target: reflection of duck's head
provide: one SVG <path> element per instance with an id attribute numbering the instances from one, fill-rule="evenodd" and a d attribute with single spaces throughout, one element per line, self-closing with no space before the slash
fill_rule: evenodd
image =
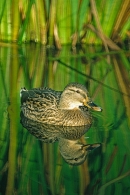
<path id="1" fill-rule="evenodd" d="M 22 110 L 24 116 L 35 121 L 53 125 L 72 126 L 79 126 L 91 124 L 91 118 L 87 108 L 90 108 L 97 111 L 101 111 L 101 108 L 95 105 L 89 98 L 87 89 L 82 85 L 77 83 L 71 83 L 65 87 L 64 91 L 62 92 L 55 91 L 51 89 L 45 88 L 26 90 L 25 88 L 21 89 L 21 112 Z"/>
<path id="2" fill-rule="evenodd" d="M 88 153 L 93 149 L 99 146 L 99 144 L 97 144 L 85 145 L 78 142 L 78 139 L 86 133 L 90 127 L 90 125 L 82 126 L 70 126 L 72 127 L 66 126 L 62 126 L 50 125 L 42 123 L 29 119 L 24 116 L 22 112 L 21 113 L 21 124 L 32 134 L 36 137 L 44 142 L 52 143 L 56 141 L 59 141 L 59 146 L 60 152 L 63 157 L 67 163 L 74 165 L 78 165 L 83 163 L 84 162 L 86 158 Z"/>
<path id="3" fill-rule="evenodd" d="M 62 156 L 67 163 L 71 165 L 79 165 L 83 163 L 86 159 L 86 158 L 90 151 L 100 146 L 100 144 L 96 143 L 98 144 L 91 144 L 85 145 L 80 143 L 79 144 L 77 140 L 71 140 L 60 138 L 59 141 L 59 146 L 60 152 Z"/>

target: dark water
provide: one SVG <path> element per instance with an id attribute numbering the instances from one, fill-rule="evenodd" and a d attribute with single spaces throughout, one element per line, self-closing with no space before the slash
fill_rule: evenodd
<path id="1" fill-rule="evenodd" d="M 1 126 L 0 135 L 0 195 L 9 195 L 13 194 L 28 195 L 38 194 L 49 195 L 126 195 L 130 194 L 130 149 L 129 145 L 130 135 L 130 53 L 126 52 L 113 53 L 109 56 L 99 47 L 83 47 L 72 53 L 69 47 L 65 47 L 60 52 L 36 45 L 32 44 L 20 46 L 15 45 L 7 46 L 0 46 L 0 122 Z M 72 140 L 70 145 L 68 133 L 67 141 L 63 136 L 61 141 L 57 141 L 57 131 L 59 137 L 59 132 L 65 130 L 50 127 L 42 127 L 37 124 L 31 122 L 31 127 L 27 130 L 28 121 L 24 121 L 24 128 L 20 122 L 20 99 L 19 92 L 21 87 L 25 87 L 29 89 L 36 87 L 42 87 L 47 86 L 56 90 L 62 91 L 66 85 L 71 82 L 78 82 L 86 86 L 94 102 L 101 106 L 103 109 L 102 113 L 92 112 L 93 120 L 93 124 L 89 130 L 79 129 L 84 135 L 79 136 L 78 141 Z M 74 146 L 69 154 L 73 156 L 75 151 L 77 142 L 84 146 L 88 146 L 92 144 L 99 144 L 83 155 L 87 158 L 82 161 L 79 165 L 70 165 L 65 161 L 65 157 L 62 152 L 68 145 L 68 152 L 74 142 Z M 47 136 L 51 143 L 46 143 L 37 136 L 40 131 L 44 132 L 44 129 L 49 129 Z M 71 129 L 64 129 L 71 132 Z"/>

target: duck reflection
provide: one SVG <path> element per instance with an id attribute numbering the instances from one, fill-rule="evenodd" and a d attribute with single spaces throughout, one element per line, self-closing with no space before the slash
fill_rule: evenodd
<path id="1" fill-rule="evenodd" d="M 83 144 L 79 142 L 79 138 L 87 132 L 91 125 L 92 124 L 90 124 L 83 126 L 64 126 L 52 125 L 46 124 L 29 119 L 23 115 L 22 111 L 21 113 L 21 124 L 33 135 L 40 140 L 44 142 L 51 143 L 53 143 L 57 141 L 59 142 L 59 149 L 62 156 L 67 163 L 73 165 L 79 165 L 83 163 L 86 159 L 87 156 L 90 151 L 100 146 L 100 144 Z"/>
<path id="2" fill-rule="evenodd" d="M 75 165 L 79 165 L 83 163 L 86 159 L 86 158 L 90 151 L 100 146 L 100 144 L 96 143 L 98 144 L 88 144 L 84 145 L 84 144 L 78 142 L 78 140 L 72 140 L 61 138 L 59 140 L 59 146 L 60 152 L 62 156 L 68 164 Z"/>

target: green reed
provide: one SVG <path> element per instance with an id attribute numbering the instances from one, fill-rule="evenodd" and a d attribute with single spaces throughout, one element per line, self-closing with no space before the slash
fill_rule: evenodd
<path id="1" fill-rule="evenodd" d="M 0 9 L 0 21 L 1 25 L 0 40 L 3 42 L 7 42 L 11 41 L 19 43 L 32 41 L 51 46 L 56 45 L 57 49 L 61 49 L 63 44 L 72 44 L 73 49 L 78 43 L 97 44 L 101 44 L 110 46 L 107 38 L 110 38 L 113 44 L 129 39 L 129 1 L 125 0 L 114 0 L 116 1 L 109 0 L 105 1 L 83 0 L 50 0 L 52 1 L 44 0 L 26 0 L 28 1 L 20 0 L 7 0 L 6 4 L 4 0 L 1 0 Z"/>

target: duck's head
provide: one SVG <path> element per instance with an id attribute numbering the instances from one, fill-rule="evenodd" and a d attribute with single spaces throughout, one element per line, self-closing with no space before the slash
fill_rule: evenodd
<path id="1" fill-rule="evenodd" d="M 66 86 L 63 92 L 62 92 L 59 104 L 59 107 L 62 109 L 68 109 L 72 110 L 73 109 L 77 109 L 81 106 L 87 106 L 87 107 L 92 109 L 96 111 L 102 111 L 101 107 L 100 107 L 93 103 L 89 96 L 87 89 L 82 84 L 74 83 L 70 83 L 70 84 Z"/>

